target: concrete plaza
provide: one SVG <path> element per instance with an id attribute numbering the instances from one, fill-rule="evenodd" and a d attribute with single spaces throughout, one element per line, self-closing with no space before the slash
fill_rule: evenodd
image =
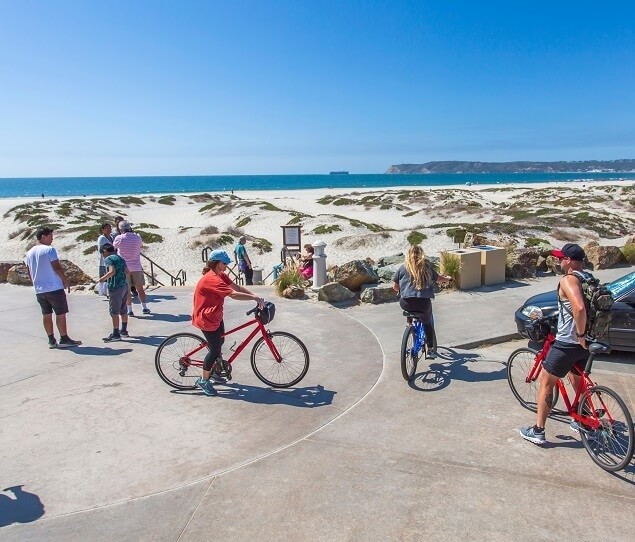
<path id="1" fill-rule="evenodd" d="M 292 390 L 272 390 L 260 382 L 249 367 L 249 348 L 236 362 L 233 381 L 218 388 L 218 397 L 173 390 L 161 381 L 154 368 L 155 349 L 168 334 L 194 330 L 190 324 L 192 287 L 156 289 L 150 293 L 152 315 L 131 318 L 129 340 L 107 344 L 100 340 L 110 332 L 106 301 L 93 294 L 70 294 L 69 333 L 85 343 L 77 349 L 48 350 L 33 289 L 1 285 L 0 336 L 3 345 L 0 366 L 0 488 L 16 488 L 0 493 L 0 540 L 128 541 L 271 540 L 287 537 L 297 540 L 537 540 L 565 536 L 579 540 L 632 539 L 635 526 L 635 464 L 612 476 L 594 465 L 563 415 L 547 421 L 548 446 L 537 447 L 521 439 L 516 428 L 533 423 L 533 414 L 519 406 L 507 386 L 505 360 L 522 341 L 486 346 L 514 336 L 513 311 L 529 296 L 555 287 L 557 276 L 532 281 L 439 295 L 434 303 L 441 357 L 420 366 L 415 382 L 409 386 L 400 375 L 399 352 L 404 323 L 398 304 L 336 308 L 322 303 L 276 299 L 270 286 L 253 287 L 278 305 L 271 329 L 294 332 L 308 347 L 312 361 L 306 378 Z M 635 383 L 633 355 L 596 363 L 594 379 L 615 389 L 635 413 Z M 227 301 L 226 322 L 231 325 L 243 322 L 250 303 Z M 597 273 L 604 281 L 625 274 L 628 268 Z"/>

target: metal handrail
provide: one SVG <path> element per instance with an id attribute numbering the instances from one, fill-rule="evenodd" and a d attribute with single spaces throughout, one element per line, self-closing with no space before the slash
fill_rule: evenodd
<path id="1" fill-rule="evenodd" d="M 178 285 L 182 286 L 185 285 L 186 277 L 186 272 L 184 269 L 180 269 L 175 276 L 147 256 L 142 253 L 139 255 L 150 262 L 150 273 L 144 272 L 144 273 L 150 280 L 153 286 L 158 283 L 159 285 L 164 286 L 164 284 L 155 277 L 154 269 L 155 267 L 163 272 L 168 275 L 171 279 L 171 285 L 174 286 Z"/>

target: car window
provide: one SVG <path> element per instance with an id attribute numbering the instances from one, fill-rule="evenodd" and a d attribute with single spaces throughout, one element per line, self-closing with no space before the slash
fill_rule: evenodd
<path id="1" fill-rule="evenodd" d="M 617 300 L 623 297 L 635 289 L 635 272 L 632 272 L 612 282 L 607 284 L 607 287 L 610 291 L 613 299 Z"/>

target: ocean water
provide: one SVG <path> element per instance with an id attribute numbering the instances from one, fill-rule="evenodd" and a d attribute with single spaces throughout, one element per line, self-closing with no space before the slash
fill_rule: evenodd
<path id="1" fill-rule="evenodd" d="M 0 178 L 0 198 L 19 197 L 38 197 L 43 194 L 47 197 L 58 196 L 87 196 L 129 194 L 177 194 L 181 193 L 253 190 L 289 190 L 323 188 L 345 188 L 358 189 L 384 187 L 415 186 L 425 187 L 473 184 L 490 185 L 515 183 L 522 184 L 530 183 L 611 180 L 635 180 L 635 172 L 629 173 L 532 173 L 510 174 L 356 174 L 316 175 L 266 175 L 220 176 L 87 177 L 65 178 Z"/>

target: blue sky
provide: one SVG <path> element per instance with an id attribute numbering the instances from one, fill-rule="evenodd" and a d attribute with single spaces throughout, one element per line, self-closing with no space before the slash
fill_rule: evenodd
<path id="1" fill-rule="evenodd" d="M 381 173 L 391 164 L 446 160 L 512 161 L 635 158 L 635 8 L 631 2 L 597 2 L 305 1 L 66 1 L 0 0 L 0 177 L 26 176 L 275 174 L 322 173 L 339 168 L 358 173 Z"/>

